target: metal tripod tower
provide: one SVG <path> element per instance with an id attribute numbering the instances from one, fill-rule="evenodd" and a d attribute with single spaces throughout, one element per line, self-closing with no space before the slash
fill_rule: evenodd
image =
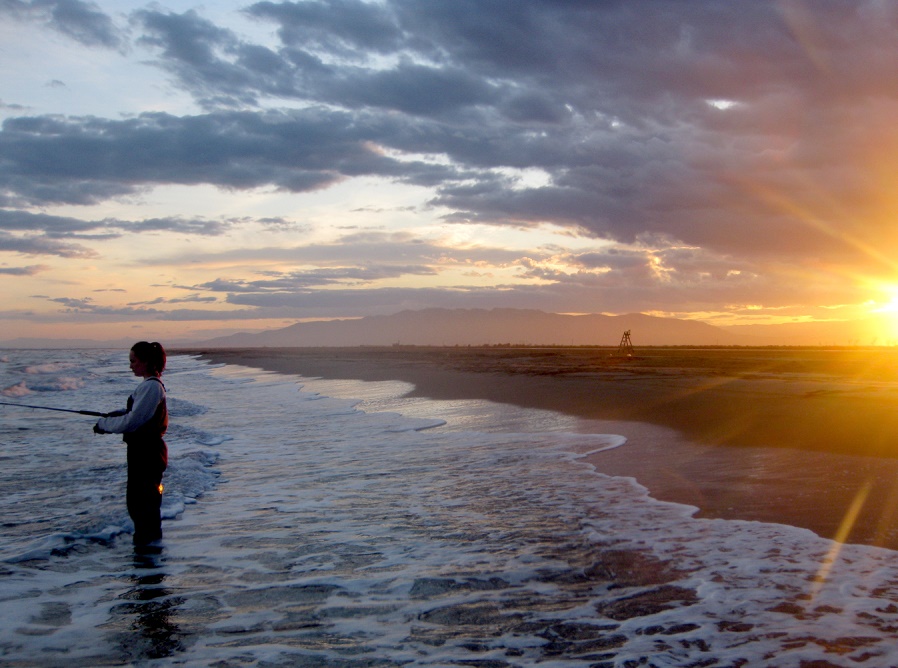
<path id="1" fill-rule="evenodd" d="M 621 355 L 632 356 L 634 351 L 631 340 L 630 335 L 630 330 L 626 330 L 623 334 L 619 345 L 618 354 Z"/>

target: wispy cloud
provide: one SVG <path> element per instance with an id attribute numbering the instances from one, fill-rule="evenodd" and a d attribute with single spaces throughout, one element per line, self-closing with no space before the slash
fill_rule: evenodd
<path id="1" fill-rule="evenodd" d="M 51 267 L 44 265 L 27 265 L 29 266 L 15 267 L 0 267 L 0 275 L 15 276 L 32 276 L 47 270 Z"/>

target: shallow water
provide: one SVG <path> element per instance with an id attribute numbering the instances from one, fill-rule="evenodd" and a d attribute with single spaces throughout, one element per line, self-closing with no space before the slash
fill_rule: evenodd
<path id="1" fill-rule="evenodd" d="M 386 413 L 403 389 L 392 383 L 331 385 L 234 367 L 210 367 L 188 357 L 175 357 L 164 378 L 172 406 L 171 467 L 166 476 L 164 547 L 158 555 L 134 555 L 123 500 L 124 452 L 113 436 L 94 437 L 89 418 L 11 408 L 0 412 L 2 508 L 0 665 L 138 665 L 305 666 L 637 666 L 897 666 L 898 571 L 894 551 L 826 542 L 809 531 L 777 524 L 693 518 L 693 507 L 656 501 L 631 478 L 605 476 L 585 463 L 583 455 L 607 448 L 618 456 L 630 447 L 620 435 L 584 433 L 569 418 L 489 404 L 420 402 Z M 69 354 L 7 350 L 0 375 L 9 400 L 77 408 L 115 409 L 136 385 L 123 352 L 92 352 L 67 367 Z"/>

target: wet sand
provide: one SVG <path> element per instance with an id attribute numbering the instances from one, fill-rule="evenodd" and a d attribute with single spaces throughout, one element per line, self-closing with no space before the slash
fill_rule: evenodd
<path id="1" fill-rule="evenodd" d="M 333 379 L 400 380 L 414 384 L 412 395 L 436 399 L 481 399 L 555 411 L 590 420 L 610 421 L 631 440 L 627 447 L 593 460 L 603 473 L 635 476 L 658 498 L 696 505 L 703 516 L 782 522 L 811 529 L 823 536 L 898 548 L 898 496 L 892 483 L 898 475 L 898 351 L 894 348 L 862 349 L 728 348 L 657 348 L 640 350 L 632 357 L 622 357 L 609 348 L 414 347 L 360 348 L 271 348 L 186 351 L 216 362 L 240 364 L 278 372 Z M 783 450 L 774 463 L 757 463 L 771 447 Z M 682 448 L 664 447 L 674 438 L 682 441 Z"/>

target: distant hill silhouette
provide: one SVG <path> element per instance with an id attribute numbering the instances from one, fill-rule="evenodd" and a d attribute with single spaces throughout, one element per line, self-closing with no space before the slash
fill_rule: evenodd
<path id="1" fill-rule="evenodd" d="M 300 323 L 281 329 L 198 340 L 193 337 L 164 340 L 166 348 L 193 347 L 308 347 L 388 345 L 586 345 L 617 346 L 624 331 L 630 330 L 635 347 L 659 345 L 834 346 L 898 346 L 898 332 L 893 321 L 886 315 L 866 320 L 718 326 L 696 321 L 631 314 L 616 316 L 596 314 L 573 316 L 531 310 L 491 309 L 429 309 L 353 319 Z M 128 349 L 133 342 L 129 339 L 101 340 L 24 337 L 0 342 L 0 348 L 109 348 Z"/>
<path id="2" fill-rule="evenodd" d="M 706 323 L 636 314 L 613 316 L 597 314 L 583 315 L 565 315 L 532 310 L 492 309 L 440 309 L 408 310 L 391 315 L 339 320 L 298 323 L 285 328 L 258 333 L 235 334 L 206 341 L 200 345 L 212 347 L 303 347 L 381 345 L 429 345 L 440 346 L 463 345 L 594 345 L 617 346 L 624 331 L 630 330 L 633 346 L 646 345 L 741 345 L 745 340 Z"/>

